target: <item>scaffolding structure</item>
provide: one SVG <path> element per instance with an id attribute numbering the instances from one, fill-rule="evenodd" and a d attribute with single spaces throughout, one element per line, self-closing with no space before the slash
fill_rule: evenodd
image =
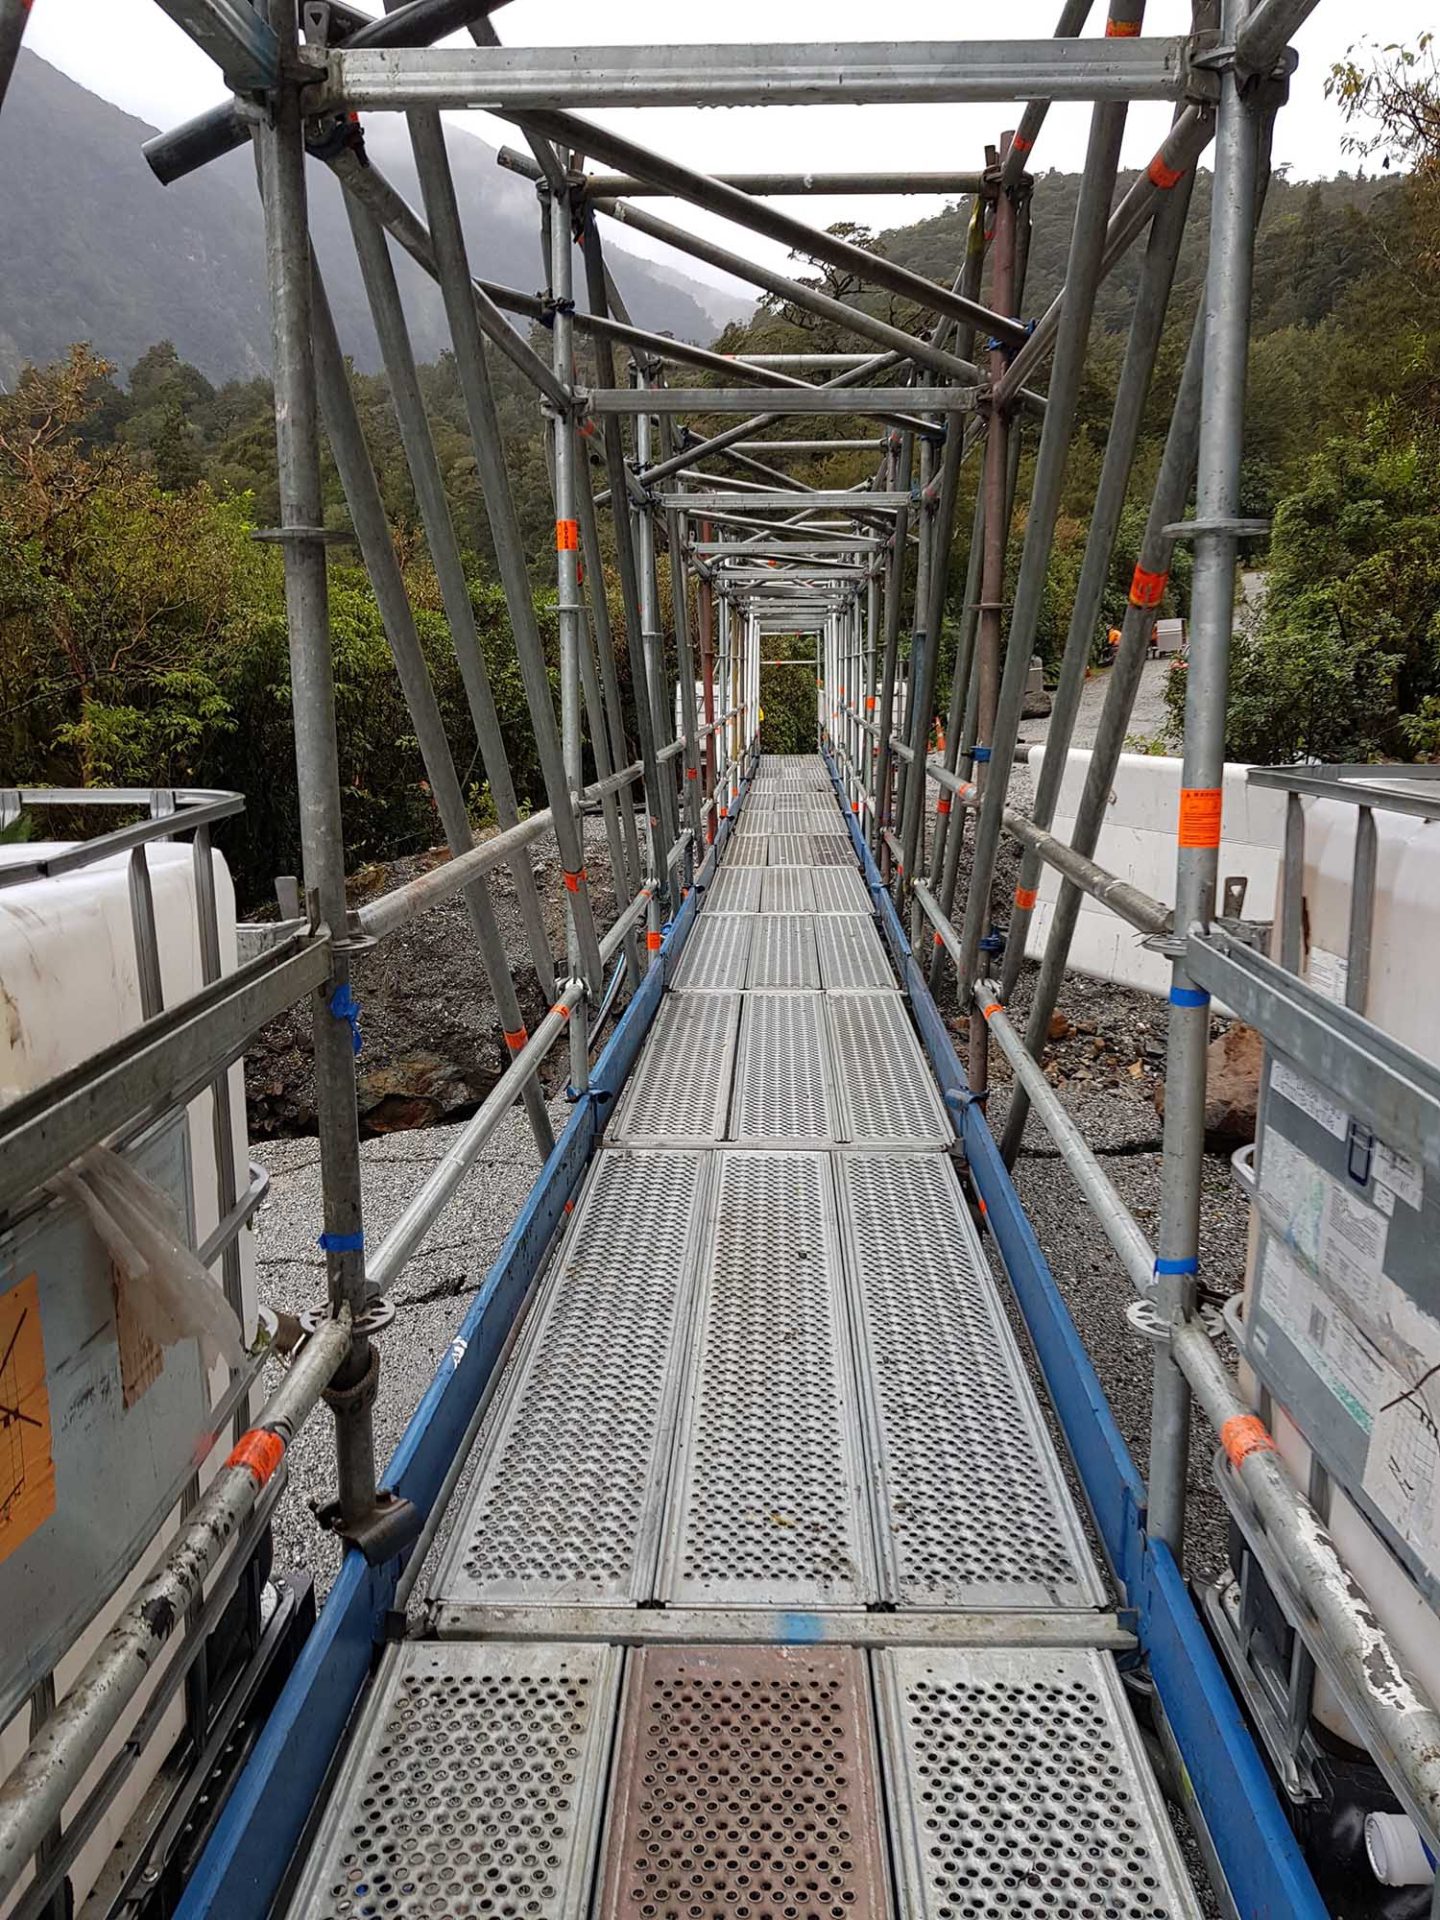
<path id="1" fill-rule="evenodd" d="M 322 1399 L 335 1417 L 336 1499 L 329 1515 L 346 1559 L 316 1630 L 230 1794 L 179 1911 L 265 1913 L 286 1882 L 381 1642 L 403 1631 L 412 1583 L 453 1493 L 515 1323 L 575 1203 L 568 1244 L 578 1259 L 601 1208 L 585 1182 L 641 1056 L 651 1064 L 665 1036 L 646 1042 L 669 989 L 693 1004 L 701 912 L 823 913 L 816 874 L 858 864 L 875 955 L 888 956 L 908 1011 L 904 1034 L 885 1044 L 929 1062 L 937 1135 L 958 1147 L 970 1196 L 1026 1319 L 1121 1604 L 929 1608 L 925 1642 L 1008 1660 L 1016 1648 L 1115 1650 L 1146 1663 L 1157 1729 L 1221 1896 L 1240 1912 L 1324 1912 L 1183 1578 L 1192 1413 L 1216 1429 L 1222 1478 L 1297 1632 L 1275 1766 L 1304 1722 L 1317 1665 L 1365 1736 L 1398 1801 L 1440 1842 L 1440 1717 L 1407 1676 L 1324 1528 L 1196 1319 L 1211 992 L 1307 1062 L 1341 1043 L 1354 1108 L 1426 1168 L 1440 1169 L 1440 1095 L 1424 1065 L 1342 1032 L 1301 986 L 1216 924 L 1223 738 L 1237 548 L 1253 242 L 1292 57 L 1285 50 L 1315 0 L 1196 0 L 1187 32 L 1145 33 L 1143 0 L 1111 0 L 1103 37 L 1082 37 L 1090 0 L 1066 0 L 1054 40 L 564 49 L 501 46 L 488 0 L 404 0 L 376 19 L 336 0 L 160 0 L 214 58 L 235 98 L 147 151 L 160 181 L 253 143 L 265 218 L 303 887 L 268 950 L 63 1079 L 0 1112 L 0 1214 L 17 1215 L 79 1153 L 146 1122 L 218 1079 L 262 1026 L 307 998 L 311 1009 L 323 1192 L 324 1307 L 282 1384 L 189 1513 L 180 1538 L 78 1681 L 38 1715 L 26 1757 L 0 1789 L 0 1898 L 26 1885 L 39 1914 L 61 1883 L 84 1830 L 76 1800 L 163 1648 L 194 1656 L 196 1612 Z M 511 1062 L 390 1233 L 366 1242 L 355 1094 L 354 955 L 452 895 L 464 898 Z M 1099 901 L 1170 958 L 1162 1216 L 1153 1248 L 1037 1066 L 1083 898 Z M 323 524 L 322 433 L 372 585 L 451 858 L 357 910 L 347 904 Z M 705 175 L 581 117 L 584 108 L 885 102 L 1022 104 L 975 172 Z M 499 830 L 477 843 L 309 235 L 307 172 L 327 167 L 344 189 L 347 218 Z M 404 1338 L 386 1294 L 514 1105 L 523 1105 L 545 1167 L 395 1457 L 378 1469 L 370 1420 L 386 1338 Z M 1148 1474 L 1142 1483 L 1021 1209 L 1008 1171 L 1031 1111 L 1046 1128 L 1150 1313 L 1154 1383 Z M 488 676 L 394 267 L 397 248 L 439 285 L 547 806 L 525 815 Z M 1176 903 L 1172 911 L 1094 859 L 1109 793 L 1176 541 L 1194 546 Z M 1117 262 L 1142 254 L 1045 758 L 1028 813 L 1009 803 L 1023 705 L 1098 295 Z M 1087 663 L 1168 315 L 1197 163 L 1213 142 L 1208 264 L 1079 813 L 1068 843 L 1052 830 Z M 866 1591 L 766 1615 L 751 1595 L 720 1625 L 678 1578 L 626 1618 L 545 1615 L 556 1639 L 575 1639 L 577 1684 L 612 1687 L 613 1649 L 638 1644 L 834 1640 L 876 1653 L 879 1694 L 902 1723 L 913 1699 L 905 1615 Z M 853 352 L 723 356 L 639 327 L 606 259 L 608 223 L 627 225 L 842 330 Z M 535 183 L 548 285 L 540 296 L 481 279 L 469 258 L 441 113 L 483 108 L 516 124 L 525 150 L 499 160 Z M 771 203 L 806 193 L 944 191 L 970 200 L 966 246 L 948 286 L 823 232 Z M 501 353 L 534 390 L 554 498 L 558 707 L 512 492 L 491 364 Z M 1035 322 L 1024 321 L 1031 178 L 1027 168 L 1050 103 L 1093 107 L 1064 288 Z M 761 763 L 761 674 L 772 637 L 814 636 L 822 759 Z M 910 327 L 833 297 L 635 204 L 666 198 L 722 217 L 891 297 Z M 424 205 L 405 202 L 367 155 L 358 114 L 405 113 Z M 1023 1035 L 1007 1017 L 1043 867 L 1057 870 L 1060 894 Z M 490 885 L 513 874 L 531 965 L 549 1011 L 527 1032 Z M 1133 186 L 1116 195 L 1130 101 L 1170 101 L 1168 136 Z M 969 542 L 948 711 L 936 712 L 952 543 Z M 563 954 L 552 952 L 532 863 L 542 841 L 557 850 L 566 888 Z M 873 471 L 852 488 L 814 487 L 791 464 L 834 452 L 874 455 Z M 845 965 L 813 930 L 816 977 L 756 972 L 737 988 L 820 984 L 843 997 Z M 619 906 L 607 928 L 586 872 L 587 820 L 602 837 Z M 538 1070 L 565 1047 L 572 1115 L 553 1135 Z M 970 1031 L 963 1069 L 931 993 L 952 968 Z M 1003 1140 L 984 1120 L 993 1047 L 1016 1080 Z M 1003 937 L 993 927 L 1003 837 L 1023 851 Z M 1034 463 L 1018 563 L 1010 551 L 1023 438 Z M 672 1046 L 666 1070 L 698 1087 L 717 1056 Z M 25 0 L 0 0 L 1 98 Z M 384 1735 L 396 1685 L 371 1689 L 361 1742 Z M 905 1912 L 936 1911 L 920 1858 L 904 1883 Z M 855 1094 L 836 1084 L 840 1130 L 819 1137 L 853 1145 Z M 198 831 L 182 808 L 124 843 Z M 963 462 L 980 473 L 969 528 L 958 528 Z M 779 1129 L 710 1133 L 709 1142 L 793 1142 Z M 809 874 L 764 896 L 750 866 Z M 672 1149 L 673 1127 L 622 1136 Z"/>

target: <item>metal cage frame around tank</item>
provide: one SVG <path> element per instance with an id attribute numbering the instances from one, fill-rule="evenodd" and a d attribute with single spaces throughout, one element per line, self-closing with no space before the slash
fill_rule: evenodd
<path id="1" fill-rule="evenodd" d="M 1196 0 L 1188 35 L 1147 37 L 1140 0 L 1111 0 L 1107 37 L 1081 39 L 1089 0 L 1066 0 L 1053 41 L 569 50 L 502 48 L 490 19 L 501 0 L 407 0 L 374 19 L 336 0 L 160 0 L 235 89 L 233 101 L 150 144 L 161 181 L 253 143 L 266 222 L 281 514 L 300 794 L 303 878 L 294 916 L 267 952 L 0 1116 L 0 1207 L 15 1209 L 79 1150 L 183 1099 L 236 1058 L 267 1017 L 307 997 L 313 1014 L 328 1309 L 184 1535 L 0 1792 L 0 1890 L 54 1844 L 62 1807 L 267 1484 L 294 1430 L 324 1396 L 335 1413 L 341 1572 L 322 1615 L 219 1820 L 180 1911 L 259 1915 L 273 1899 L 384 1635 L 455 1482 L 506 1337 L 606 1124 L 744 801 L 757 749 L 762 642 L 773 632 L 816 637 L 819 739 L 884 933 L 1153 1678 L 1159 1722 L 1220 1884 L 1241 1911 L 1320 1913 L 1314 1888 L 1182 1580 L 1189 1417 L 1197 1401 L 1309 1616 L 1309 1636 L 1375 1740 L 1381 1768 L 1434 1841 L 1440 1804 L 1440 1719 L 1404 1678 L 1303 1494 L 1290 1483 L 1195 1318 L 1208 992 L 1239 959 L 1214 923 L 1223 727 L 1238 515 L 1253 242 L 1293 33 L 1315 0 Z M 839 101 L 1030 101 L 980 169 L 942 179 L 973 202 L 965 253 L 945 287 L 777 210 L 770 195 L 934 187 L 928 175 L 702 175 L 574 115 L 583 106 Z M 365 1246 L 355 1113 L 351 965 L 357 950 L 453 893 L 464 895 L 513 1061 L 387 1239 Z M 1153 1250 L 1035 1064 L 1084 894 L 1111 908 L 1171 958 L 1163 1217 Z M 318 455 L 323 419 L 452 859 L 357 912 L 346 905 Z M 475 845 L 308 233 L 306 163 L 339 179 L 500 832 Z M 546 1165 L 387 1470 L 377 1474 L 370 1423 L 386 1289 L 514 1101 L 523 1101 Z M 1148 1486 L 1138 1477 L 1009 1179 L 1029 1104 L 1040 1116 L 1154 1318 L 1154 1409 Z M 394 277 L 396 245 L 440 286 L 549 806 L 521 819 Z M 1006 794 L 1098 286 L 1120 257 L 1143 243 L 1139 281 L 1040 784 L 1028 816 Z M 1095 863 L 1099 824 L 1175 541 L 1196 550 L 1175 911 Z M 1215 142 L 1209 262 L 1085 791 L 1068 847 L 1051 830 L 1094 619 L 1115 545 L 1199 157 Z M 601 221 L 626 224 L 845 329 L 861 352 L 724 357 L 634 325 L 606 266 Z M 469 104 L 501 111 L 526 138 L 500 162 L 536 181 L 548 279 L 539 297 L 475 277 L 467 256 L 439 111 Z M 491 350 L 520 368 L 543 410 L 555 508 L 560 712 L 552 700 L 488 369 Z M 1021 320 L 1029 242 L 1029 156 L 1051 100 L 1094 105 L 1063 292 L 1033 325 Z M 908 330 L 640 209 L 656 196 L 708 209 L 915 307 Z M 765 438 L 773 422 L 827 414 L 875 421 L 878 464 L 868 483 L 821 493 L 770 463 L 821 443 Z M 940 634 L 962 461 L 980 462 L 944 751 L 930 752 Z M 488 892 L 500 864 L 512 870 L 547 1016 L 526 1033 Z M 358 110 L 407 113 L 425 207 L 410 208 L 365 156 Z M 1063 884 L 1025 1036 L 1006 1016 L 1043 863 Z M 1129 100 L 1171 100 L 1174 122 L 1147 170 L 1115 199 Z M 532 844 L 552 834 L 566 879 L 566 952 L 550 953 L 529 862 Z M 586 885 L 582 814 L 598 804 L 622 907 L 602 934 Z M 635 694 L 623 708 L 597 509 L 607 505 Z M 1009 530 L 1024 435 L 1039 436 L 1014 599 L 1004 600 Z M 964 1070 L 929 991 L 950 964 L 975 1012 Z M 1005 833 L 1024 849 L 1007 942 L 990 933 L 995 854 Z M 573 1114 L 553 1140 L 536 1072 L 566 1035 Z M 1018 1084 L 1002 1146 L 983 1118 L 991 1044 L 1009 1059 Z M 26 0 L 0 0 L 0 97 L 14 62 Z M 1414 1150 L 1440 1167 L 1440 1137 L 1427 1110 Z M 723 386 L 667 386 L 675 365 L 720 377 Z M 662 626 L 660 549 L 668 549 L 673 632 Z M 737 421 L 698 439 L 682 417 L 704 413 Z M 598 1058 L 602 1010 L 629 999 Z M 580 244 L 588 312 L 575 303 L 573 243 Z M 577 339 L 593 352 L 594 384 L 577 376 Z M 544 324 L 547 352 L 506 316 Z M 473 46 L 432 44 L 462 26 Z"/>

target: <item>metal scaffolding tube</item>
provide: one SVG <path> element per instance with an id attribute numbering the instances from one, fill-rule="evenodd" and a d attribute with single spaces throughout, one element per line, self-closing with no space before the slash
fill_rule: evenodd
<path id="1" fill-rule="evenodd" d="M 503 733 L 479 639 L 461 552 L 445 491 L 390 253 L 382 228 L 367 207 L 347 193 L 346 208 L 405 454 L 491 797 L 502 829 L 519 824 L 520 814 Z M 553 956 L 528 852 L 521 853 L 512 869 L 534 970 L 547 1000 L 555 995 Z"/>
<path id="2" fill-rule="evenodd" d="M 662 782 L 643 645 L 637 560 L 630 517 L 626 507 L 631 479 L 626 462 L 622 422 L 614 415 L 601 421 L 601 440 L 612 508 L 611 518 L 626 631 L 636 729 L 643 767 L 648 835 L 649 882 L 657 891 L 658 909 L 663 912 L 669 904 L 667 868 L 664 856 L 667 843 Z M 609 289 L 601 237 L 592 212 L 582 209 L 582 258 L 585 270 L 587 298 L 592 314 L 601 319 L 609 317 Z M 610 339 L 597 334 L 593 347 L 598 377 L 611 385 L 617 379 Z M 593 519 L 597 503 L 592 493 L 581 511 Z"/>
<path id="3" fill-rule="evenodd" d="M 1144 583 L 1167 580 L 1175 538 L 1166 530 L 1179 520 L 1191 487 L 1198 432 L 1204 337 L 1204 304 L 1196 316 L 1136 565 L 1141 587 L 1132 591 L 1071 837 L 1072 848 L 1083 855 L 1093 854 L 1099 838 L 1147 654 L 1155 611 L 1145 602 L 1155 589 Z M 1034 984 L 1025 1040 L 1032 1054 L 1039 1056 L 1063 985 L 1069 950 L 1081 904 L 1079 889 L 1062 882 L 1055 905 L 1041 967 Z M 1008 1112 L 1001 1153 L 1010 1165 L 1021 1146 L 1028 1104 L 1017 1089 Z"/>
<path id="4" fill-rule="evenodd" d="M 1129 485 L 1188 213 L 1192 171 L 1166 197 L 1152 225 L 1138 286 L 1080 573 L 1046 733 L 1044 753 L 1030 816 L 1039 829 L 1051 827 L 1068 759 L 1068 752 Z M 1026 934 L 1034 908 L 1040 865 L 1037 855 L 1027 852 L 1022 861 L 1010 915 L 1002 979 L 1002 998 L 1010 998 L 1024 958 Z"/>
<path id="5" fill-rule="evenodd" d="M 1025 108 L 1008 150 L 1001 156 L 1000 187 L 1007 190 L 1015 186 L 1030 163 L 1029 157 L 1052 104 L 1048 99 L 1032 100 Z M 1054 33 L 1056 39 L 1075 38 L 1080 36 L 1095 0 L 1066 0 Z"/>
<path id="6" fill-rule="evenodd" d="M 874 763 L 872 849 L 884 867 L 888 865 L 888 844 L 882 836 L 889 823 L 889 802 L 892 779 L 891 735 L 895 731 L 899 646 L 910 508 L 903 506 L 897 512 L 885 561 L 884 582 L 884 639 L 877 721 L 880 731 Z M 886 452 L 888 480 L 897 491 L 908 496 L 914 459 L 914 436 L 903 434 L 891 437 Z"/>
<path id="7" fill-rule="evenodd" d="M 1024 324 L 991 311 L 975 299 L 957 293 L 885 258 L 831 234 L 823 233 L 761 200 L 685 167 L 611 131 L 569 113 L 541 113 L 529 117 L 529 124 L 576 150 L 610 161 L 673 195 L 787 247 L 794 254 L 831 266 L 916 304 L 918 308 L 978 326 L 1018 345 L 1025 337 Z"/>
<path id="8" fill-rule="evenodd" d="M 976 822 L 969 891 L 962 931 L 961 993 L 968 993 L 991 913 L 991 890 L 1008 784 L 1048 562 L 1070 448 L 1101 263 L 1107 212 L 1113 194 L 1126 116 L 1125 105 L 1105 102 L 1095 108 L 1075 218 L 1064 295 L 1064 323 L 1060 331 L 1033 483 L 991 739 L 991 754 Z M 971 1021 L 970 1076 L 976 1090 L 985 1088 L 988 1059 L 983 1026 Z M 1132 32 L 1143 17 L 1143 0 L 1111 0 L 1108 28 Z"/>
<path id="9" fill-rule="evenodd" d="M 1258 115 L 1233 66 L 1222 74 L 1206 287 L 1204 371 L 1198 448 L 1195 539 L 1177 859 L 1175 925 L 1182 935 L 1207 926 L 1213 914 L 1218 871 L 1224 743 L 1237 545 L 1235 522 L 1239 504 L 1260 143 Z M 1195 1310 L 1210 998 L 1189 979 L 1182 956 L 1173 963 L 1170 995 L 1156 1303 L 1164 1321 L 1178 1330 Z M 1190 1389 L 1169 1351 L 1156 1349 L 1152 1403 L 1149 1486 L 1151 1529 L 1182 1562 L 1190 1427 Z M 1249 13 L 1247 0 L 1225 0 L 1221 33 L 1231 43 Z"/>
<path id="10" fill-rule="evenodd" d="M 823 196 L 966 195 L 980 193 L 986 190 L 987 176 L 981 172 L 808 172 L 800 173 L 768 172 L 727 173 L 711 176 L 720 185 L 750 195 L 784 197 Z M 605 197 L 670 197 L 672 190 L 640 175 L 586 173 L 584 177 L 585 191 Z"/>
<path id="11" fill-rule="evenodd" d="M 379 489 L 352 394 L 343 354 L 317 267 L 312 287 L 316 377 L 324 422 L 359 548 L 377 603 L 444 836 L 453 856 L 461 857 L 473 847 L 473 833 L 439 706 L 432 686 Z M 498 1016 L 509 1045 L 524 1024 L 487 883 L 482 877 L 465 889 L 465 898 Z M 547 1156 L 554 1142 L 543 1098 L 533 1086 L 526 1089 L 527 1112 L 538 1149 Z"/>
<path id="12" fill-rule="evenodd" d="M 577 431 L 579 461 L 576 500 L 585 573 L 582 590 L 587 609 L 594 657 L 591 670 L 598 669 L 598 684 L 593 694 L 587 690 L 587 704 L 600 720 L 591 726 L 597 773 L 602 782 L 624 761 L 627 750 L 622 698 L 597 517 L 584 451 L 587 442 Z M 626 860 L 617 871 L 626 872 L 631 893 L 640 888 L 648 875 L 635 822 L 635 808 L 627 792 L 623 805 L 617 802 Z M 591 656 L 590 648 L 582 649 L 582 671 Z M 632 985 L 639 980 L 638 967 L 631 972 Z"/>
<path id="13" fill-rule="evenodd" d="M 278 486 L 287 614 L 304 889 L 333 939 L 330 981 L 311 996 L 313 1054 L 323 1196 L 323 1246 L 331 1310 L 358 1319 L 367 1305 L 353 1044 L 349 955 L 342 935 L 347 921 L 343 827 L 329 625 L 302 116 L 296 90 L 276 88 L 268 123 L 256 131 L 272 323 L 272 376 L 275 398 Z M 353 1329 L 349 1350 L 336 1375 L 336 1450 L 341 1523 L 352 1531 L 370 1521 L 377 1504 L 371 1402 L 364 1386 L 379 1364 L 366 1333 Z M 270 17 L 289 57 L 294 55 L 294 19 L 282 0 L 274 0 Z"/>
<path id="14" fill-rule="evenodd" d="M 945 766 L 952 770 L 957 761 L 964 703 L 972 671 L 978 616 L 977 602 L 982 555 L 984 488 L 977 484 L 966 563 L 966 570 L 945 737 Z M 979 287 L 987 245 L 987 203 L 978 198 L 973 202 L 967 230 L 965 268 Z M 949 827 L 948 808 L 938 808 L 931 859 L 932 884 L 938 884 L 942 874 Z M 940 626 L 938 610 L 935 629 L 938 641 Z M 963 459 L 963 440 L 958 451 Z"/>
<path id="15" fill-rule="evenodd" d="M 426 205 L 441 287 L 455 350 L 456 367 L 533 727 L 537 754 L 553 820 L 587 987 L 596 996 L 602 989 L 597 937 L 584 868 L 583 845 L 570 794 L 514 502 L 509 487 L 493 391 L 486 361 L 442 127 L 438 116 L 418 112 L 410 117 L 410 131 Z"/>
<path id="16" fill-rule="evenodd" d="M 1257 0 L 1235 39 L 1235 58 L 1240 69 L 1252 73 L 1267 73 L 1281 58 L 1289 40 L 1315 9 L 1319 0 Z"/>
<path id="17" fill-rule="evenodd" d="M 578 107 L 839 105 L 1006 102 L 1033 94 L 1057 101 L 1175 100 L 1187 80 L 1187 42 L 1172 38 L 1110 38 L 1103 40 L 806 43 L 470 48 L 333 52 L 307 103 L 310 111 L 481 109 L 511 116 Z"/>

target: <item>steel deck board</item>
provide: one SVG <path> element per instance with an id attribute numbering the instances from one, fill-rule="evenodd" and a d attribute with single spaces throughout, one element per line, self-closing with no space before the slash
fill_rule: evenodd
<path id="1" fill-rule="evenodd" d="M 872 921 L 859 915 L 829 915 L 815 917 L 815 935 L 822 984 L 827 993 L 897 989 L 898 982 L 887 952 Z"/>
<path id="2" fill-rule="evenodd" d="M 705 911 L 699 916 L 688 940 L 672 985 L 675 991 L 686 992 L 709 989 L 737 991 L 745 986 L 749 951 L 756 920 L 754 916 L 734 913 L 715 914 Z"/>
<path id="3" fill-rule="evenodd" d="M 757 917 L 750 947 L 750 962 L 745 984 L 752 989 L 819 989 L 820 973 L 812 916 L 792 914 L 769 914 Z"/>
<path id="4" fill-rule="evenodd" d="M 731 1106 L 730 1137 L 781 1144 L 841 1139 L 839 1103 L 832 1087 L 823 998 L 817 993 L 748 993 L 744 995 Z"/>
<path id="5" fill-rule="evenodd" d="M 799 1607 L 861 1605 L 875 1597 L 868 1511 L 861 1492 L 861 1452 L 851 1384 L 850 1329 L 834 1221 L 829 1157 L 803 1153 L 719 1155 L 712 1239 L 697 1298 L 687 1404 L 682 1411 L 660 1584 L 661 1597 L 676 1604 Z"/>
<path id="6" fill-rule="evenodd" d="M 889 1598 L 903 1607 L 972 1609 L 1089 1608 L 1103 1606 L 1105 1597 L 947 1155 L 846 1153 L 837 1157 L 842 1242 L 855 1306 L 862 1390 Z"/>
<path id="7" fill-rule="evenodd" d="M 825 1000 L 844 1139 L 867 1145 L 947 1144 L 954 1136 L 934 1081 L 911 1026 L 901 995 L 885 993 L 827 995 Z"/>
<path id="8" fill-rule="evenodd" d="M 539 1605 L 644 1602 L 651 1592 L 678 1377 L 688 1326 L 711 1155 L 610 1151 L 599 1158 L 531 1316 L 502 1392 L 476 1443 L 481 1463 L 430 1594 L 440 1604 L 520 1603 Z M 645 1247 L 645 1278 L 638 1284 L 634 1246 Z"/>
<path id="9" fill-rule="evenodd" d="M 601 1646 L 406 1643 L 386 1653 L 339 1773 L 289 1912 L 293 1920 L 428 1920 L 482 1920 L 482 1916 L 523 1915 L 529 1920 L 582 1920 L 588 1911 L 621 1663 L 620 1650 Z"/>
<path id="10" fill-rule="evenodd" d="M 1168 1818 L 1111 1662 L 1089 1651 L 884 1650 L 873 1657 L 901 1913 L 911 1920 L 1014 1920 L 1021 1913 L 1033 1920 L 1089 1915 L 1115 1920 L 1187 1920 L 1199 1912 Z"/>
<path id="11" fill-rule="evenodd" d="M 597 1920 L 645 1920 L 713 1913 L 795 1920 L 845 1914 L 855 1920 L 888 1920 L 891 1905 L 865 1656 L 851 1648 L 650 1648 L 631 1660 L 622 1708 Z"/>
<path id="12" fill-rule="evenodd" d="M 709 1142 L 724 1138 L 742 996 L 734 993 L 671 994 L 664 998 L 650 1038 L 642 1052 L 607 1133 L 612 1142 L 653 1140 Z"/>
<path id="13" fill-rule="evenodd" d="M 747 913 L 757 911 L 761 903 L 761 885 L 764 871 L 746 867 L 737 868 L 726 862 L 706 891 L 704 910 L 696 927 L 703 923 L 705 914 Z"/>

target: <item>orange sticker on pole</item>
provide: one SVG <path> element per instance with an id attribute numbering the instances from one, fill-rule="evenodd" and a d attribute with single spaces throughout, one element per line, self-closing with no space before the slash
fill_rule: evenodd
<path id="1" fill-rule="evenodd" d="M 1014 892 L 1014 905 L 1022 911 L 1032 911 L 1037 904 L 1038 896 L 1037 890 L 1017 886 Z"/>
<path id="2" fill-rule="evenodd" d="M 1260 1451 L 1276 1451 L 1275 1442 L 1260 1419 L 1253 1415 L 1232 1416 L 1220 1426 L 1219 1437 L 1232 1466 L 1238 1469 L 1250 1454 Z"/>
<path id="3" fill-rule="evenodd" d="M 1155 155 L 1147 170 L 1147 177 L 1151 184 L 1163 191 L 1173 189 L 1184 176 L 1185 168 L 1174 168 L 1166 162 L 1162 152 Z"/>
<path id="4" fill-rule="evenodd" d="M 1119 20 L 1112 18 L 1107 20 L 1106 29 L 1106 37 L 1136 37 L 1140 35 L 1141 25 L 1138 20 Z"/>
<path id="5" fill-rule="evenodd" d="M 577 550 L 579 545 L 579 533 L 578 520 L 566 519 L 556 521 L 556 549 L 560 552 Z"/>
<path id="6" fill-rule="evenodd" d="M 1168 582 L 1168 572 L 1148 570 L 1137 564 L 1134 570 L 1129 595 L 1130 604 L 1143 608 L 1153 608 L 1161 604 Z"/>
<path id="7" fill-rule="evenodd" d="M 1183 848 L 1217 848 L 1221 841 L 1222 789 L 1181 789 L 1178 828 L 1178 845 Z"/>
<path id="8" fill-rule="evenodd" d="M 226 1467 L 246 1469 L 252 1476 L 258 1487 L 264 1487 L 274 1475 L 285 1455 L 285 1442 L 280 1435 L 266 1429 L 251 1429 L 241 1437 L 226 1462 Z"/>

